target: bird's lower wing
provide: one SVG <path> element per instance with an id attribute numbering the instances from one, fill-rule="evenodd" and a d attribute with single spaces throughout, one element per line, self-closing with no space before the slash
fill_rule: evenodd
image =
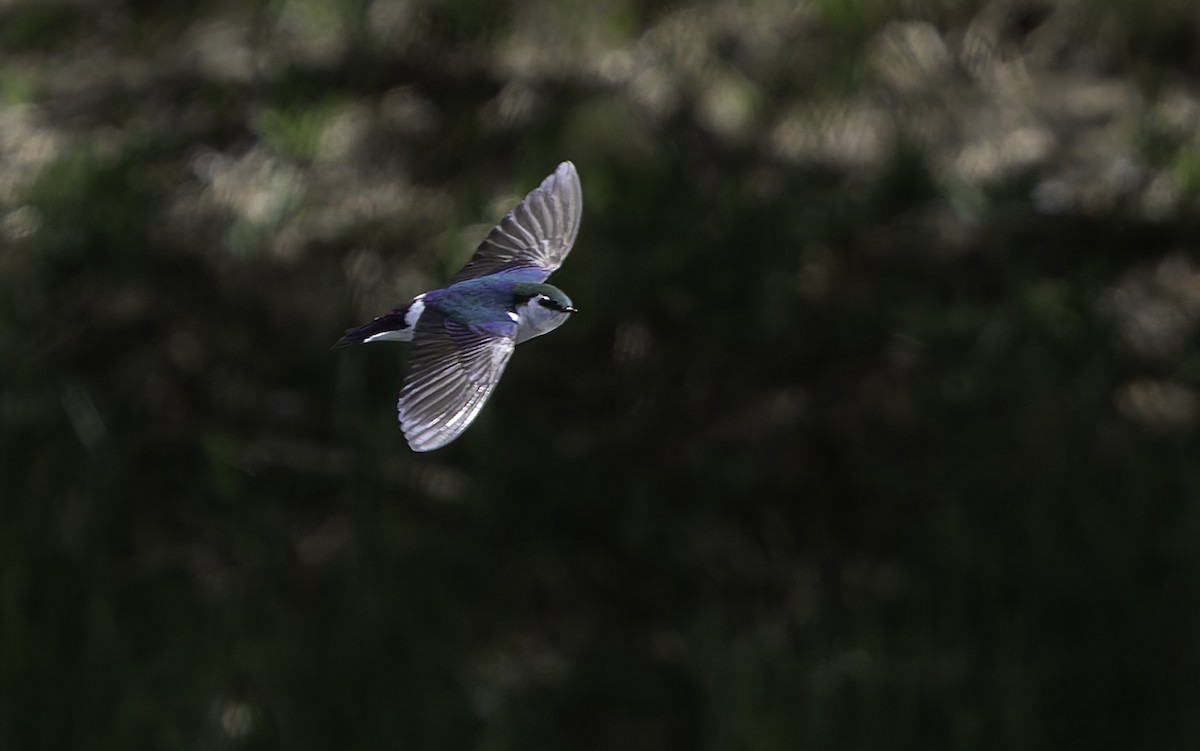
<path id="1" fill-rule="evenodd" d="M 497 384 L 515 348 L 515 324 L 511 334 L 496 335 L 463 325 L 433 309 L 427 309 L 417 324 L 407 378 L 398 402 L 398 414 L 401 427 L 411 448 L 416 451 L 428 451 L 442 447 L 457 438 L 475 419 Z"/>

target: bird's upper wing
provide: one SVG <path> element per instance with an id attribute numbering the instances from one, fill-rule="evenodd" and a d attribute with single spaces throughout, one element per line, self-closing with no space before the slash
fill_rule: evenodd
<path id="1" fill-rule="evenodd" d="M 417 323 L 407 377 L 398 402 L 399 421 L 410 447 L 416 451 L 427 451 L 442 447 L 458 437 L 475 419 L 497 384 L 514 350 L 516 324 L 502 324 L 489 331 L 461 324 L 433 308 L 427 308 Z"/>
<path id="2" fill-rule="evenodd" d="M 567 160 L 523 199 L 490 233 L 464 268 L 452 278 L 451 284 L 513 268 L 534 268 L 544 271 L 543 280 L 559 267 L 571 249 L 579 228 L 582 206 L 582 190 L 574 165 Z"/>

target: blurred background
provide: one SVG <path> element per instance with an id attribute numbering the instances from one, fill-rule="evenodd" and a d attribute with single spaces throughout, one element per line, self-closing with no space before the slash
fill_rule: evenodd
<path id="1" fill-rule="evenodd" d="M 0 749 L 1191 749 L 1200 743 L 1200 463 L 1198 459 L 1200 268 L 1200 15 L 1192 0 L 756 0 L 745 2 L 494 0 L 0 0 Z M 583 310 L 558 332 L 521 347 L 480 420 L 449 448 L 424 456 L 408 450 L 394 418 L 407 347 L 389 344 L 331 352 L 342 331 L 449 279 L 500 216 L 565 158 L 578 164 L 586 198 L 576 250 L 554 279 Z"/>

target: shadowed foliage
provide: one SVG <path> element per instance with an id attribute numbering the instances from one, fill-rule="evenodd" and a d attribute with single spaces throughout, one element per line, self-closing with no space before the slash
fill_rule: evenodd
<path id="1" fill-rule="evenodd" d="M 1200 182 L 1199 19 L 1189 3 L 777 0 L 748 3 L 327 0 L 174 3 L 0 2 L 0 529 L 0 748 L 831 749 L 1191 748 L 1199 743 L 1200 467 L 1197 463 Z M 403 344 L 329 350 L 342 332 L 448 280 L 508 208 L 565 158 L 578 165 L 585 198 L 580 239 L 554 280 L 581 310 L 557 332 L 520 346 L 481 418 L 454 444 L 425 456 L 408 450 L 394 416 L 407 350 Z"/>

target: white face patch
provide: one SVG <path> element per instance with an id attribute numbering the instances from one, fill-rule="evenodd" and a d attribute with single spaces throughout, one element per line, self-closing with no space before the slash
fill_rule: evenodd
<path id="1" fill-rule="evenodd" d="M 520 343 L 549 332 L 565 322 L 569 314 L 548 308 L 538 303 L 538 297 L 545 298 L 539 295 L 517 309 L 517 324 L 516 343 Z"/>

